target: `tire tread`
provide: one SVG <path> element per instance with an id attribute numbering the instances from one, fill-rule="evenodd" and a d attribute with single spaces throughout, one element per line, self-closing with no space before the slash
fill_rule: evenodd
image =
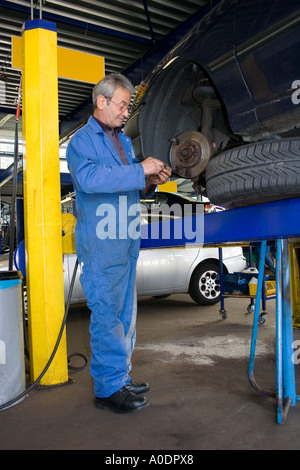
<path id="1" fill-rule="evenodd" d="M 212 203 L 228 208 L 245 206 L 252 204 L 300 196 L 300 138 L 288 139 L 272 140 L 249 144 L 223 153 L 213 158 L 207 166 L 206 175 L 208 197 Z"/>

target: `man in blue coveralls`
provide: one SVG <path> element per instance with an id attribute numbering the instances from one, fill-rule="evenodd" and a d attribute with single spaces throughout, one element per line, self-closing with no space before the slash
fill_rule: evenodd
<path id="1" fill-rule="evenodd" d="M 148 156 L 142 163 L 137 162 L 131 140 L 120 131 L 124 120 L 128 115 L 128 109 L 133 91 L 133 87 L 126 77 L 119 74 L 113 74 L 98 82 L 93 91 L 94 114 L 89 119 L 87 124 L 75 133 L 67 147 L 67 160 L 75 188 L 78 217 L 75 231 L 76 249 L 81 269 L 80 281 L 91 312 L 90 330 L 92 355 L 91 360 L 91 374 L 94 380 L 95 405 L 101 408 L 108 408 L 120 413 L 134 412 L 147 406 L 148 402 L 143 395 L 150 389 L 147 383 L 137 384 L 130 379 L 131 358 L 135 342 L 136 310 L 135 274 L 140 245 L 139 231 L 134 230 L 139 222 L 138 206 L 141 195 L 149 195 L 155 189 L 155 185 L 165 183 L 171 175 L 171 170 L 159 160 Z"/>

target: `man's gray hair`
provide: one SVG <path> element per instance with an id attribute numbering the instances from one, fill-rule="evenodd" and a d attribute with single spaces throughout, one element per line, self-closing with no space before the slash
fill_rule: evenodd
<path id="1" fill-rule="evenodd" d="M 94 86 L 92 97 L 94 110 L 97 108 L 97 99 L 99 95 L 102 95 L 109 99 L 112 98 L 115 91 L 118 87 L 125 89 L 129 91 L 131 95 L 134 93 L 134 88 L 130 81 L 124 76 L 120 74 L 114 73 L 104 78 Z"/>

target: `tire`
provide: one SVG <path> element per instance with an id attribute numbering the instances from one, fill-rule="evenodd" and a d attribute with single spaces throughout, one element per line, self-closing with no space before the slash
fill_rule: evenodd
<path id="1" fill-rule="evenodd" d="M 206 176 L 207 194 L 210 201 L 215 204 L 227 208 L 240 207 L 296 197 L 300 196 L 300 138 L 271 140 L 249 144 L 223 153 L 213 158 L 209 163 L 206 170 Z"/>
<path id="2" fill-rule="evenodd" d="M 189 293 L 191 297 L 194 301 L 200 305 L 214 305 L 219 302 L 220 296 L 220 285 L 217 279 L 218 273 L 218 268 L 213 264 L 205 264 L 198 267 L 194 272 L 191 279 L 190 284 Z"/>

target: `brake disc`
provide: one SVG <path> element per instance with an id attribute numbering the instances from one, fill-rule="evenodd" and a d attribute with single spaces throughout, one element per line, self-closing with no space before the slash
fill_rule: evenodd
<path id="1" fill-rule="evenodd" d="M 170 161 L 173 171 L 179 176 L 188 179 L 196 179 L 205 169 L 210 159 L 212 151 L 209 141 L 205 135 L 196 131 L 187 131 L 172 139 L 172 144 L 170 150 Z"/>

